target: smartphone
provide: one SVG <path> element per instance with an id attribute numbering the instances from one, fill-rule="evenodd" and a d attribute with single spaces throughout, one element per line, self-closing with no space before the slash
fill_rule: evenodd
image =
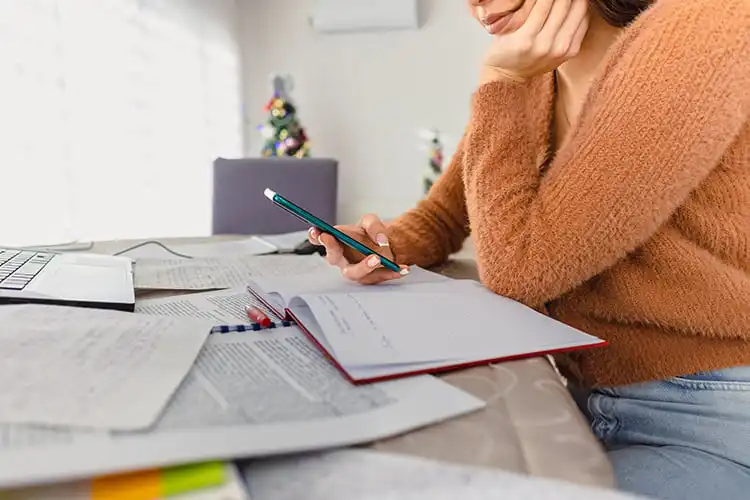
<path id="1" fill-rule="evenodd" d="M 270 189 L 264 189 L 264 195 L 275 204 L 286 211 L 321 231 L 330 235 L 343 244 L 357 251 L 366 256 L 375 255 L 379 257 L 381 262 L 384 267 L 395 272 L 401 272 L 401 268 L 394 262 L 364 245 L 340 231 L 328 223 L 310 213 L 301 207 Z"/>

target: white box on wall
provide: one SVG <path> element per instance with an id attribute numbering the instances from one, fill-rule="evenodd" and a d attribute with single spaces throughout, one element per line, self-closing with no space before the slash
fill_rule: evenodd
<path id="1" fill-rule="evenodd" d="M 311 19 L 311 23 L 314 29 L 323 33 L 396 30 L 403 29 L 419 29 L 418 0 L 317 0 Z"/>

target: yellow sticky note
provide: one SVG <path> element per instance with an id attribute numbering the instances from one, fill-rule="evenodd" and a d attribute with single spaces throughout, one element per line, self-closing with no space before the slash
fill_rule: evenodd
<path id="1" fill-rule="evenodd" d="M 161 496 L 161 473 L 157 470 L 144 471 L 101 477 L 93 480 L 91 486 L 91 500 L 158 500 Z"/>

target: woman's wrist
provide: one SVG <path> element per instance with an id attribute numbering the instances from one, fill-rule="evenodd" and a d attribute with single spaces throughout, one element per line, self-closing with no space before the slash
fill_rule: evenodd
<path id="1" fill-rule="evenodd" d="M 519 83 L 520 84 L 525 83 L 526 79 L 495 67 L 487 66 L 482 66 L 479 78 L 479 85 L 481 86 L 488 83 L 499 82 Z"/>

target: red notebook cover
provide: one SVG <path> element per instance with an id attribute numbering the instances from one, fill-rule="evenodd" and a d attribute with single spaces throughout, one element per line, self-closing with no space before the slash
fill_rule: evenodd
<path id="1" fill-rule="evenodd" d="M 502 357 L 449 365 L 401 372 L 378 377 L 357 379 L 354 379 L 340 363 L 335 358 L 296 317 L 291 310 L 285 309 L 287 319 L 292 320 L 309 339 L 344 376 L 350 382 L 357 385 L 379 382 L 413 376 L 427 374 L 433 374 L 495 363 L 535 357 L 546 355 L 575 351 L 606 346 L 609 342 L 603 341 L 595 344 L 542 351 L 526 353 L 518 355 Z"/>

